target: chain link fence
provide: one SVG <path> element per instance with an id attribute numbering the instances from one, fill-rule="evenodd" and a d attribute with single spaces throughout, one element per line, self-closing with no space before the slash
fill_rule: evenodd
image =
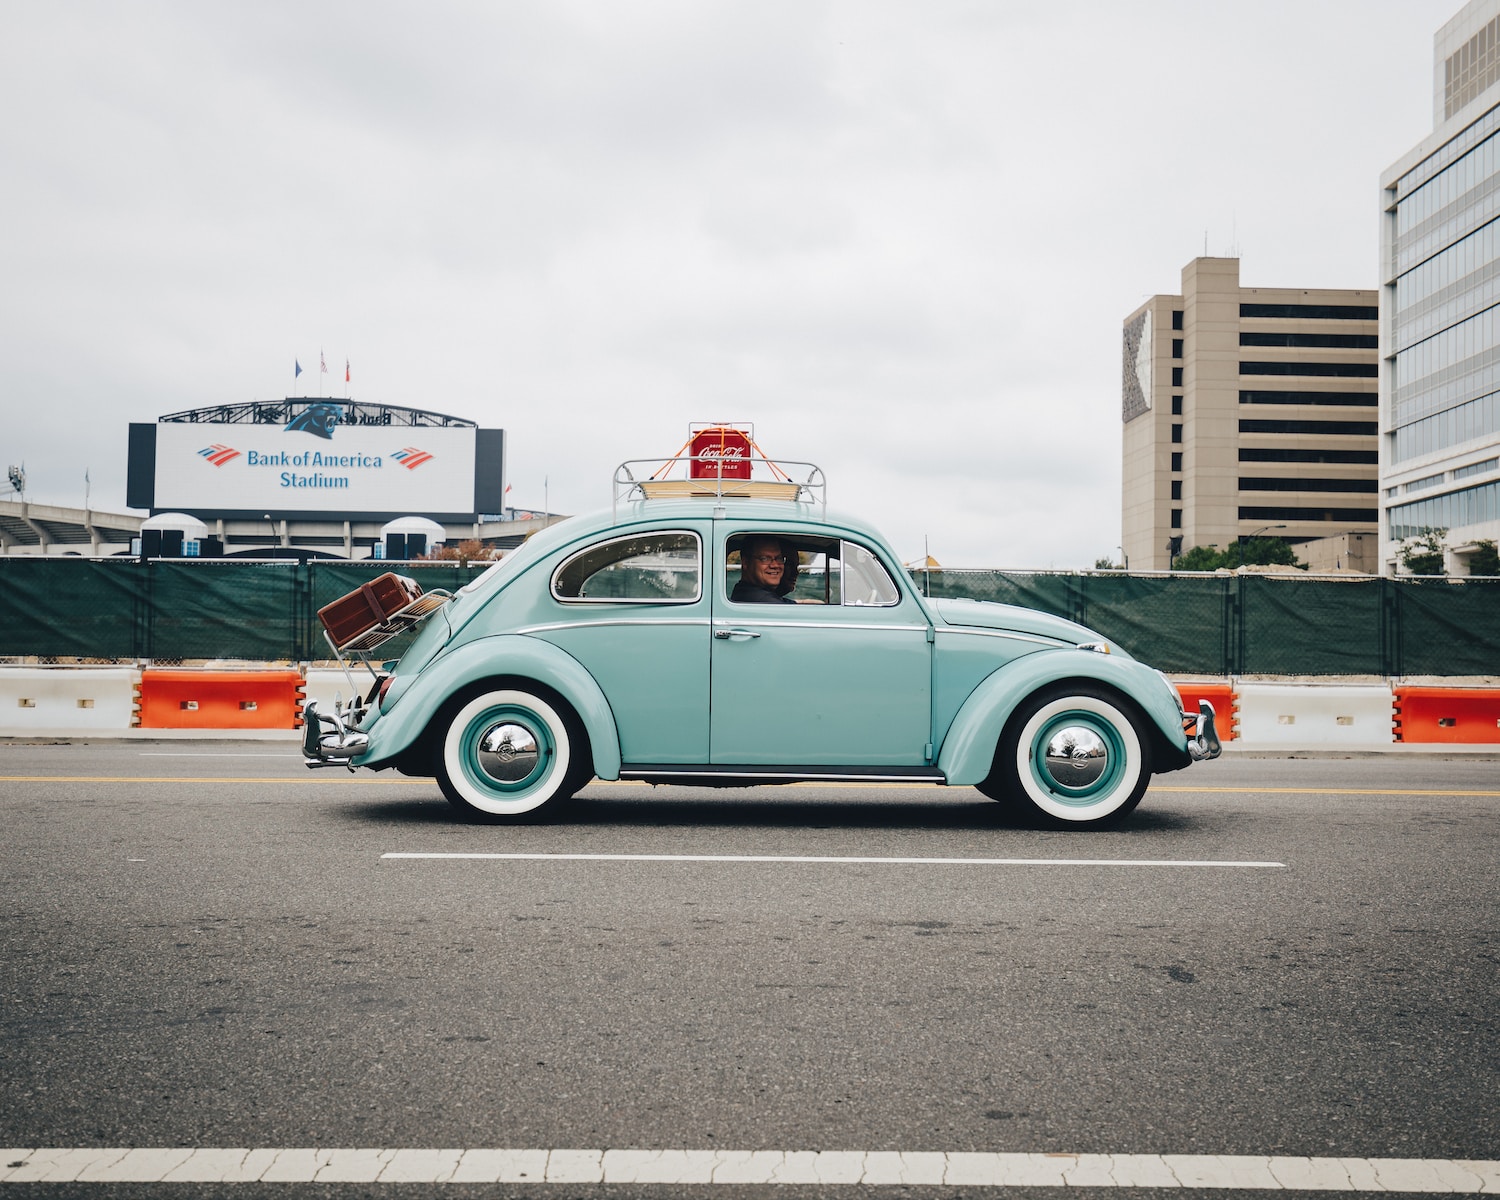
<path id="1" fill-rule="evenodd" d="M 1140 659 L 1173 674 L 1246 675 L 1488 676 L 1500 673 L 1500 580 L 1390 579 L 1379 577 L 1311 577 L 1300 574 L 1157 574 L 917 570 L 912 578 L 926 594 L 1023 605 L 1071 619 L 1097 630 Z M 455 590 L 479 575 L 489 564 L 214 560 L 52 559 L 0 558 L 0 657 L 37 662 L 151 662 L 162 664 L 228 659 L 275 663 L 330 660 L 316 612 L 393 566 L 428 589 Z M 396 658 L 404 642 L 397 640 L 383 656 Z"/>

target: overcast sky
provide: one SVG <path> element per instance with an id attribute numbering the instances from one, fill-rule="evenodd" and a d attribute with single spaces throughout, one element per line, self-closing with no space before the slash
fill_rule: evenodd
<path id="1" fill-rule="evenodd" d="M 317 393 L 319 351 L 328 358 L 325 394 L 342 397 L 347 358 L 353 399 L 434 409 L 507 430 L 514 501 L 569 513 L 606 505 L 616 462 L 676 451 L 693 420 L 750 420 L 767 453 L 823 464 L 833 505 L 872 519 L 909 561 L 924 547 L 946 566 L 1087 567 L 1119 545 L 1121 320 L 1151 294 L 1177 292 L 1182 267 L 1197 254 L 1239 254 L 1247 287 L 1376 287 L 1379 174 L 1432 130 L 1432 39 L 1460 0 L 1065 0 L 448 2 L 0 2 L 0 457 L 26 466 L 32 501 L 81 506 L 87 469 L 95 508 L 124 511 L 127 425 L 188 408 Z"/>

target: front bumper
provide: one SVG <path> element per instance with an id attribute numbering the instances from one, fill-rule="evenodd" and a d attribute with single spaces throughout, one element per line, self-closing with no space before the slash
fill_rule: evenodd
<path id="1" fill-rule="evenodd" d="M 1197 714 L 1183 713 L 1183 726 L 1187 739 L 1187 752 L 1194 762 L 1214 759 L 1222 755 L 1222 746 L 1216 730 L 1215 709 L 1210 701 L 1203 699 L 1199 701 Z"/>
<path id="2" fill-rule="evenodd" d="M 356 769 L 352 760 L 367 749 L 370 741 L 369 735 L 356 729 L 366 710 L 352 699 L 347 706 L 341 706 L 336 702 L 333 711 L 327 714 L 319 712 L 315 701 L 309 701 L 304 708 L 304 730 L 302 744 L 305 765 L 310 768 L 344 765 L 352 772 Z"/>

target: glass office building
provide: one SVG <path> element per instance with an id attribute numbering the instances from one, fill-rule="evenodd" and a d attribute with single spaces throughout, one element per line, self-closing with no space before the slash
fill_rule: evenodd
<path id="1" fill-rule="evenodd" d="M 1437 33 L 1434 44 L 1434 132 L 1382 176 L 1380 347 L 1381 561 L 1386 572 L 1397 573 L 1402 542 L 1443 529 L 1449 573 L 1466 574 L 1466 561 L 1480 540 L 1500 540 L 1500 0 L 1473 0 Z"/>

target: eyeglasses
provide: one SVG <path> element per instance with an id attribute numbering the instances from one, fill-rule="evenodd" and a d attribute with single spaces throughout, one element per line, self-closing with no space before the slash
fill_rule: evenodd
<path id="1" fill-rule="evenodd" d="M 785 555 L 755 555 L 752 560 L 762 564 L 784 564 L 788 561 Z"/>

